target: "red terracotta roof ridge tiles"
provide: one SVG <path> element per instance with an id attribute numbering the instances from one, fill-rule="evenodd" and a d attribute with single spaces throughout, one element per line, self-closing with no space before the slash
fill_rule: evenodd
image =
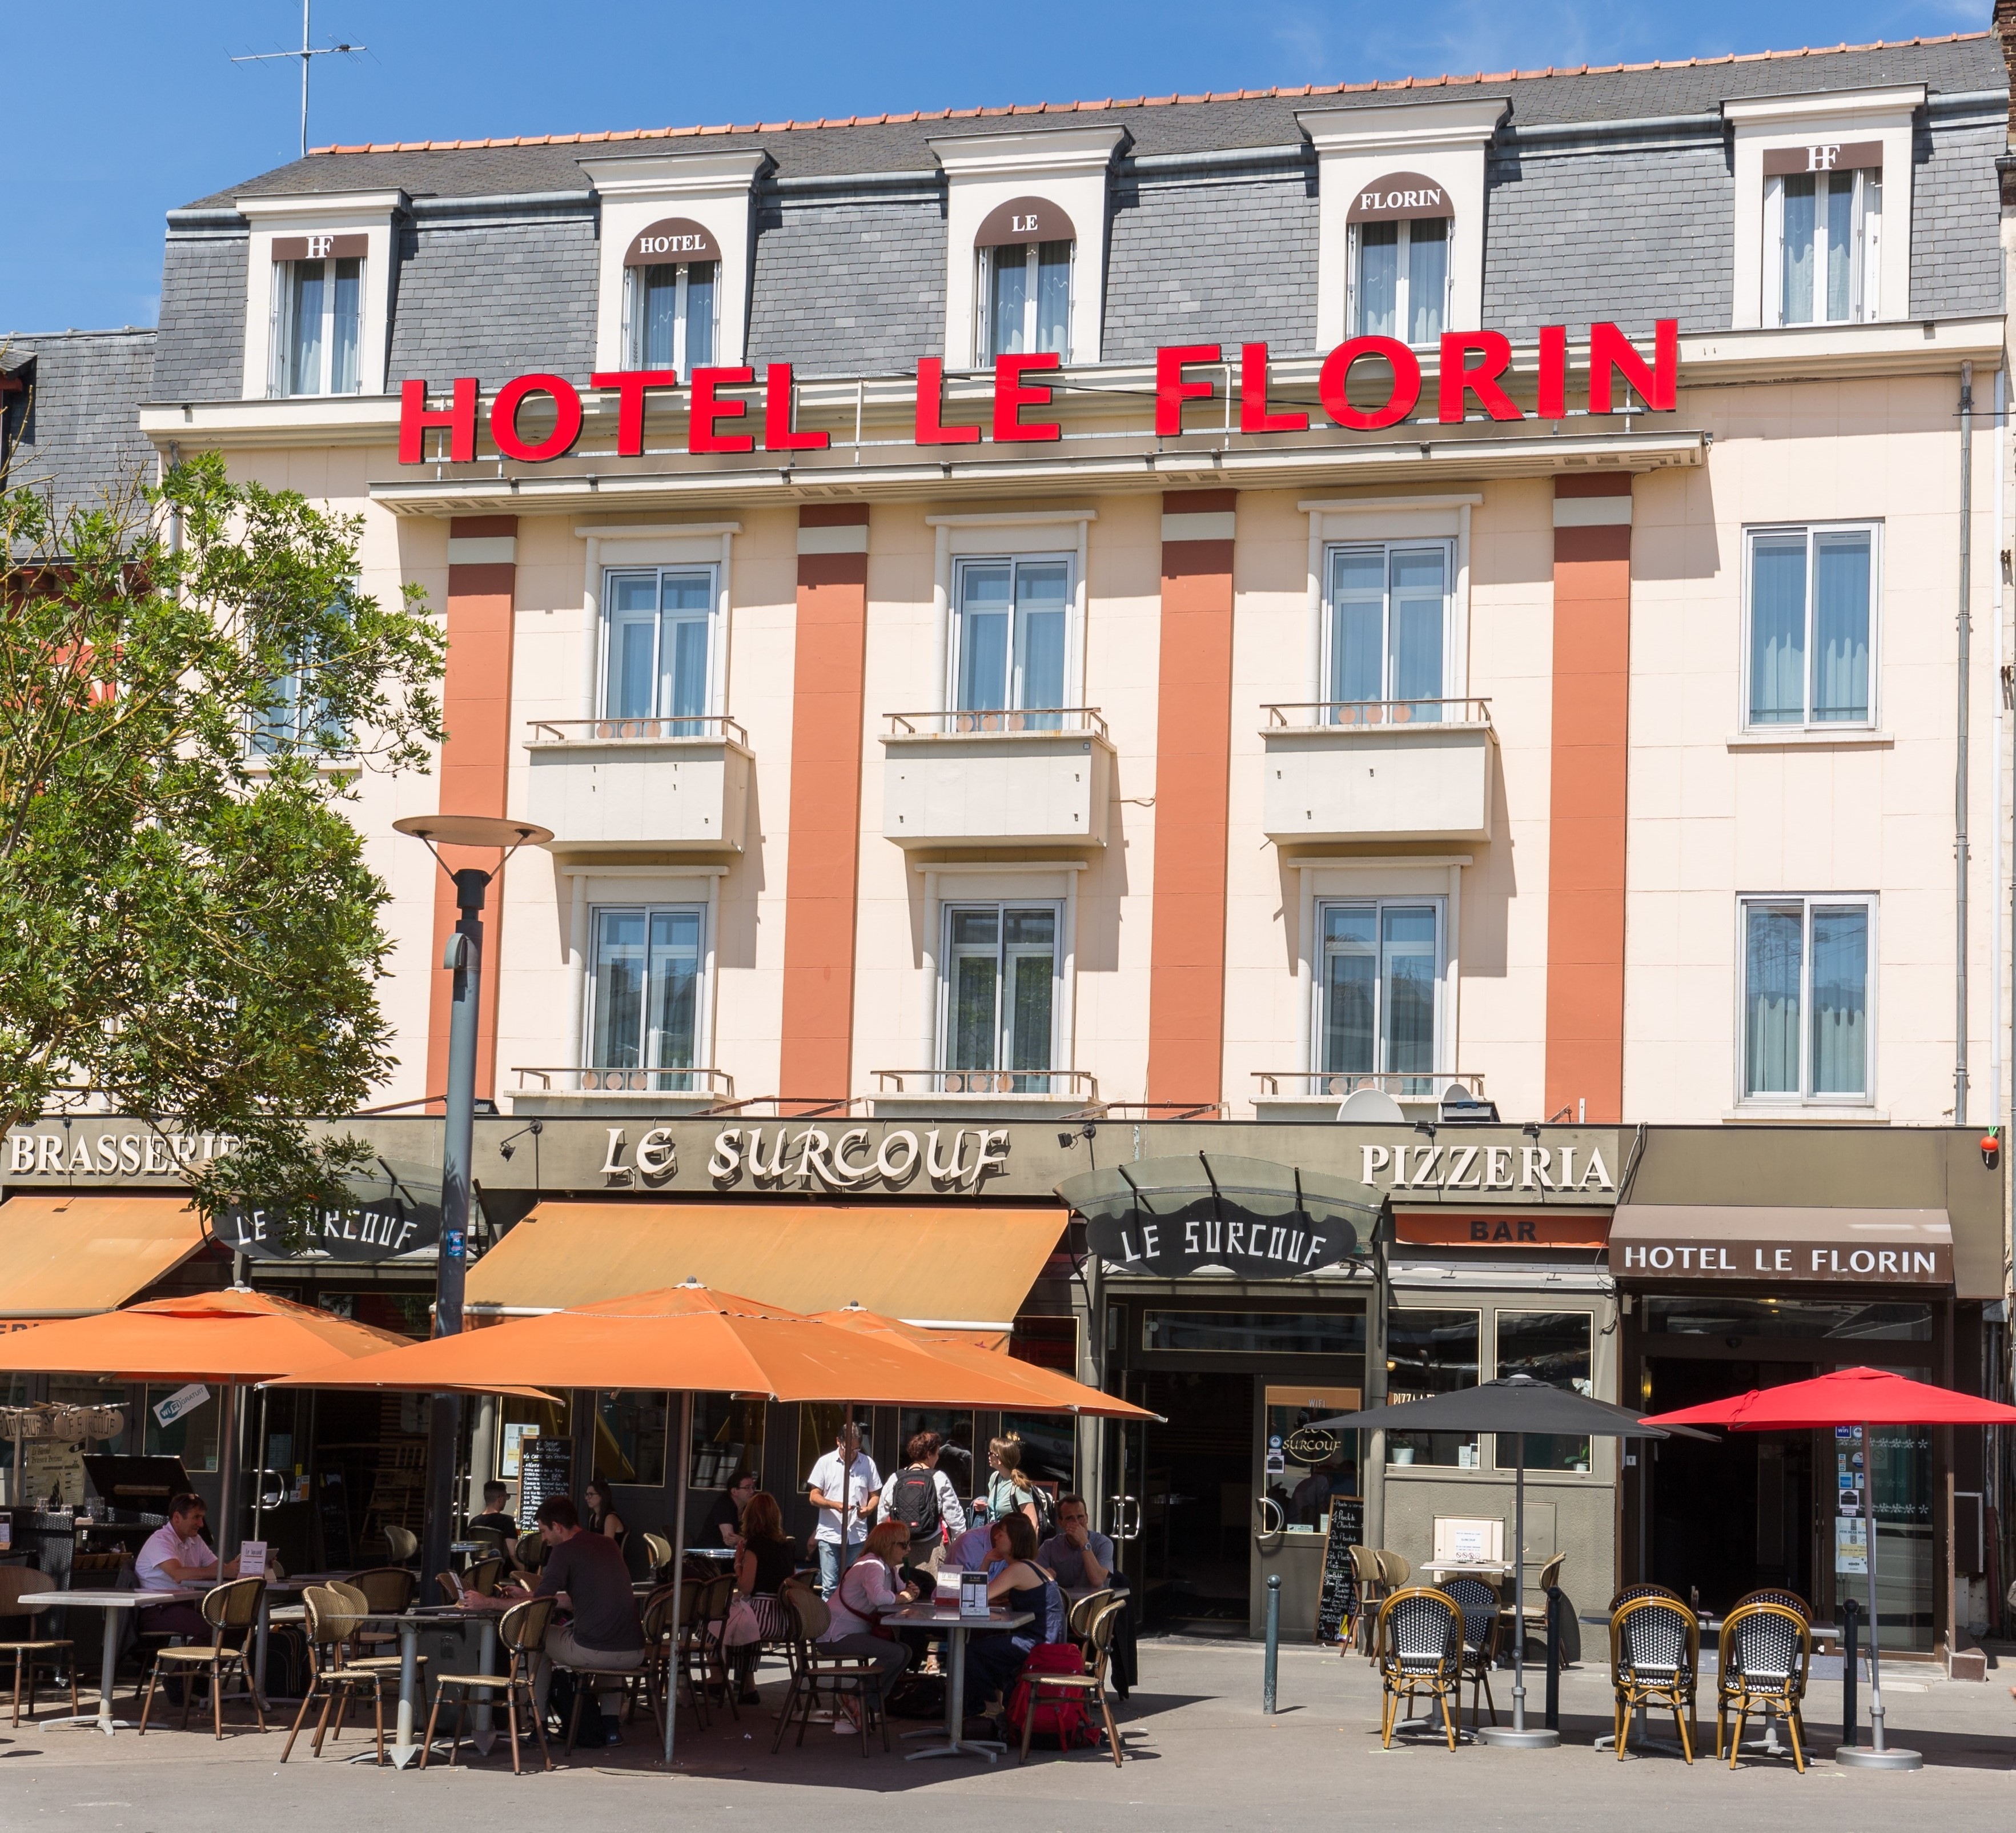
<path id="1" fill-rule="evenodd" d="M 399 152 L 499 149 L 526 146 L 595 143 L 617 140 L 778 132 L 1066 112 L 1088 112 L 1306 97 L 1662 70 L 1935 46 L 1990 38 L 1991 31 L 1954 32 L 1947 34 L 1827 47 L 1812 47 L 1600 66 L 1549 67 L 1542 70 L 1420 77 L 1187 94 L 974 107 L 751 124 L 722 124 L 505 137 L 325 145 L 309 149 L 311 157 Z"/>

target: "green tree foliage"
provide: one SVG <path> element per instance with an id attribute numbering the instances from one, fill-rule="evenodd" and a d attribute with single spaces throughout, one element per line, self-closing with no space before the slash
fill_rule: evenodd
<path id="1" fill-rule="evenodd" d="M 284 1213 L 291 1233 L 369 1156 L 361 1143 L 304 1125 L 307 1118 L 353 1111 L 394 1064 L 376 991 L 391 945 L 380 921 L 389 891 L 365 863 L 362 835 L 346 814 L 362 772 L 421 768 L 441 733 L 438 693 L 445 643 L 416 585 L 389 607 L 358 589 L 360 519 L 328 513 L 296 493 L 229 480 L 221 458 L 205 454 L 91 509 L 59 514 L 31 488 L 0 494 L 0 1116 L 10 1126 L 64 1106 L 102 1105 L 178 1132 L 229 1133 L 241 1143 L 196 1177 L 196 1202 L 207 1213 L 246 1201 Z"/>

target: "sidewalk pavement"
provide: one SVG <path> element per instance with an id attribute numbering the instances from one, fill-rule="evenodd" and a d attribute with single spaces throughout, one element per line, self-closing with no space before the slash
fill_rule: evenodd
<path id="1" fill-rule="evenodd" d="M 649 1719 L 632 1726 L 621 1748 L 574 1754 L 578 1766 L 513 1779 L 503 1745 L 488 1759 L 401 1772 L 310 1757 L 305 1733 L 285 1770 L 279 1763 L 286 1720 L 263 1737 L 232 1714 L 221 1745 L 205 1729 L 119 1734 L 0 1727 L 0 1833 L 70 1824 L 102 1833 L 171 1833 L 272 1825 L 439 1833 L 448 1815 L 464 1824 L 506 1824 L 539 1813 L 571 1823 L 628 1828 L 646 1813 L 732 1816 L 745 1833 L 859 1827 L 885 1814 L 850 1797 L 927 1789 L 934 1811 L 1012 1824 L 1023 1833 L 1078 1833 L 1118 1812 L 1149 1833 L 1309 1828 L 1330 1820 L 1553 1833 L 1565 1822 L 1608 1828 L 1661 1824 L 1676 1814 L 1733 1813 L 1783 1833 L 1839 1829 L 1851 1817 L 1937 1816 L 1954 1826 L 1985 1825 L 2005 1813 L 2016 1756 L 2016 1709 L 2003 1667 L 1985 1684 L 1946 1682 L 1932 1668 L 1885 1666 L 1891 1741 L 1923 1750 L 1928 1766 L 1916 1774 L 1852 1773 L 1828 1762 L 1841 1730 L 1838 1684 L 1816 1684 L 1805 1715 L 1816 1758 L 1802 1778 L 1789 1762 L 1746 1755 L 1734 1774 L 1712 1761 L 1712 1684 L 1703 1698 L 1702 1748 L 1693 1767 L 1662 1753 L 1618 1759 L 1590 1744 L 1610 1728 L 1610 1692 L 1602 1669 L 1586 1664 L 1562 1677 L 1564 1748 L 1525 1753 L 1467 1745 L 1453 1756 L 1440 1741 L 1381 1750 L 1378 1682 L 1363 1659 L 1298 1645 L 1282 1650 L 1276 1716 L 1260 1714 L 1262 1653 L 1256 1644 L 1163 1639 L 1142 1644 L 1143 1684 L 1118 1712 L 1129 1761 L 1117 1770 L 1103 1752 L 1032 1752 L 1031 1760 L 905 1762 L 813 1726 L 802 1747 L 769 1750 L 781 1680 L 764 1685 L 765 1705 L 700 1730 L 681 1712 L 679 1774 L 657 1769 Z M 1539 1722 L 1544 1676 L 1529 1669 L 1528 1722 Z M 1501 1720 L 1510 1722 L 1510 1671 L 1494 1677 Z M 346 1755 L 369 1748 L 352 1727 L 338 1748 Z"/>

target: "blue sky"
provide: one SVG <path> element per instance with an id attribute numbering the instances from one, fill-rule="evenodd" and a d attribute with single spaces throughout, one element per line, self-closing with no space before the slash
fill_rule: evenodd
<path id="1" fill-rule="evenodd" d="M 1413 7 L 1286 0 L 1251 12 L 1206 0 L 986 7 L 894 0 L 872 7 L 753 1 L 704 8 L 617 0 L 560 6 L 513 0 L 317 0 L 314 41 L 365 44 L 363 55 L 315 60 L 311 142 L 466 137 L 866 113 L 1703 56 L 1971 31 L 1986 26 L 1990 1 L 1703 0 L 1691 8 L 1561 0 L 1449 0 Z M 8 23 L 9 223 L 0 261 L 0 328 L 33 331 L 153 322 L 157 309 L 162 212 L 295 157 L 298 145 L 298 65 L 228 61 L 299 43 L 298 0 L 198 0 L 192 5 L 73 0 L 66 7 L 20 8 Z"/>

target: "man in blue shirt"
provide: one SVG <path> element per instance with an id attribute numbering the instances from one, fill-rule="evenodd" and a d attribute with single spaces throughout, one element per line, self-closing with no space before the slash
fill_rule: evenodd
<path id="1" fill-rule="evenodd" d="M 1038 1562 L 1053 1572 L 1060 1586 L 1067 1590 L 1102 1588 L 1108 1584 L 1115 1556 L 1110 1538 L 1090 1529 L 1088 1506 L 1082 1496 L 1073 1493 L 1060 1496 L 1057 1509 L 1058 1532 L 1039 1547 Z"/>

